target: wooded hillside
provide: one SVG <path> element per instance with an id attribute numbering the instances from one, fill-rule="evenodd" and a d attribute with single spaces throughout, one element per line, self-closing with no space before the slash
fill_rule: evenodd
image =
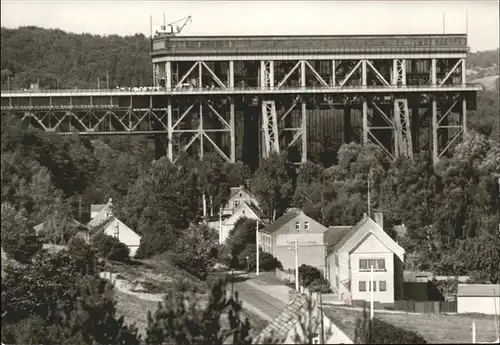
<path id="1" fill-rule="evenodd" d="M 104 36 L 67 33 L 61 30 L 47 29 L 29 26 L 16 29 L 1 28 L 1 75 L 2 89 L 7 89 L 8 77 L 10 75 L 10 88 L 27 88 L 38 79 L 42 88 L 97 88 L 97 79 L 100 78 L 101 88 L 106 86 L 106 72 L 108 72 L 110 88 L 117 85 L 136 86 L 152 85 L 152 71 L 149 53 L 149 41 L 142 33 L 131 36 L 121 37 L 116 35 Z"/>

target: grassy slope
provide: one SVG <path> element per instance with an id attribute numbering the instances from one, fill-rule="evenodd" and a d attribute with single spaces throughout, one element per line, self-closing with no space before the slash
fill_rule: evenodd
<path id="1" fill-rule="evenodd" d="M 430 343 L 471 343 L 472 322 L 476 322 L 477 336 L 477 342 L 490 342 L 496 339 L 495 330 L 494 316 L 480 315 L 436 314 L 391 313 L 376 313 L 374 315 L 382 320 L 402 328 L 417 332 L 422 336 Z M 356 310 L 332 307 L 325 307 L 324 310 L 326 315 L 330 317 L 348 336 L 354 337 L 355 323 L 356 317 L 361 317 L 362 313 Z"/>
<path id="2" fill-rule="evenodd" d="M 114 273 L 118 273 L 123 277 L 131 280 L 138 279 L 143 279 L 147 281 L 149 287 L 153 287 L 155 291 L 149 291 L 152 293 L 157 293 L 171 287 L 175 281 L 184 280 L 192 287 L 196 286 L 200 292 L 206 292 L 207 287 L 206 284 L 188 273 L 176 267 L 168 262 L 168 257 L 163 256 L 159 256 L 154 258 L 146 260 L 142 260 L 133 265 L 128 265 L 116 263 L 111 264 Z M 117 303 L 117 312 L 119 316 L 124 316 L 127 324 L 135 323 L 138 328 L 141 335 L 145 336 L 145 330 L 147 326 L 147 315 L 148 311 L 154 313 L 159 303 L 151 301 L 143 300 L 135 296 L 129 295 L 122 292 L 116 291 Z M 266 326 L 267 322 L 263 320 L 255 314 L 243 308 L 242 316 L 248 319 L 252 328 L 250 333 L 253 337 Z M 227 320 L 222 320 L 222 325 L 227 325 Z"/>

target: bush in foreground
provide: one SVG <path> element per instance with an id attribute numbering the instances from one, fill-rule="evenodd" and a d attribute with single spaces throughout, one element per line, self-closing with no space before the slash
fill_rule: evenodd
<path id="1" fill-rule="evenodd" d="M 365 303 L 362 318 L 357 318 L 356 323 L 355 336 L 354 343 L 359 344 L 426 344 L 427 342 L 422 336 L 412 331 L 397 327 L 391 324 L 377 318 L 370 320 Z"/>
<path id="2" fill-rule="evenodd" d="M 111 236 L 106 235 L 102 233 L 98 233 L 92 240 L 92 245 L 96 250 L 98 255 L 109 260 L 124 262 L 124 261 L 128 261 L 130 252 L 128 247 L 117 239 Z"/>

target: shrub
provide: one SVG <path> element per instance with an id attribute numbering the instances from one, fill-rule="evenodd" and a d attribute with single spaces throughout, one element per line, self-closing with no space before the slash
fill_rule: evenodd
<path id="1" fill-rule="evenodd" d="M 256 248 L 255 244 L 248 244 L 244 249 L 237 257 L 237 260 L 233 261 L 235 262 L 233 268 L 243 269 L 247 269 L 247 267 L 252 271 L 256 270 Z M 282 265 L 280 261 L 271 254 L 264 252 L 261 250 L 259 254 L 259 269 L 263 271 L 271 271 L 277 268 L 282 269 Z M 248 258 L 248 267 L 247 264 L 247 256 Z"/>
<path id="2" fill-rule="evenodd" d="M 312 281 L 308 287 L 308 288 L 310 292 L 330 293 L 331 293 L 331 290 L 329 282 L 325 278 L 321 277 L 317 279 L 316 278 L 313 282 Z"/>
<path id="3" fill-rule="evenodd" d="M 314 281 L 322 278 L 322 273 L 315 267 L 303 264 L 299 268 L 299 280 L 301 284 L 302 285 L 306 287 L 307 287 Z"/>
<path id="4" fill-rule="evenodd" d="M 41 249 L 43 245 L 41 240 L 37 235 L 34 230 L 29 228 L 9 229 L 2 228 L 1 235 L 1 241 L 2 247 L 7 255 L 9 257 L 19 262 L 24 263 L 30 262 L 32 257 Z"/>
<path id="5" fill-rule="evenodd" d="M 97 252 L 98 255 L 109 260 L 125 262 L 129 259 L 129 249 L 126 245 L 122 243 L 117 239 L 111 236 L 106 235 L 102 233 L 99 233 L 92 239 L 92 243 Z"/>
<path id="6" fill-rule="evenodd" d="M 354 343 L 361 344 L 426 344 L 427 342 L 424 338 L 415 332 L 398 327 L 377 318 L 370 320 L 368 314 L 365 303 L 362 318 L 357 318 L 356 323 Z"/>
<path id="7" fill-rule="evenodd" d="M 140 259 L 149 258 L 155 255 L 163 253 L 175 247 L 175 242 L 177 241 L 177 237 L 175 236 L 172 228 L 170 225 L 166 225 L 164 229 L 159 230 L 151 229 L 143 234 L 142 236 L 140 245 L 135 255 L 135 258 Z"/>

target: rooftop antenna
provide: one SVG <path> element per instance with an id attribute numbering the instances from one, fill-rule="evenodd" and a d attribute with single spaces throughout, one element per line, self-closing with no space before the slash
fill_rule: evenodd
<path id="1" fill-rule="evenodd" d="M 466 7 L 465 13 L 465 17 L 466 23 L 465 22 L 466 26 L 466 37 L 468 34 L 468 12 Z"/>
<path id="2" fill-rule="evenodd" d="M 165 11 L 163 14 L 163 26 L 162 31 L 166 31 L 166 22 Z"/>
<path id="3" fill-rule="evenodd" d="M 152 27 L 152 15 L 150 15 L 150 36 L 151 40 L 153 38 Z"/>

